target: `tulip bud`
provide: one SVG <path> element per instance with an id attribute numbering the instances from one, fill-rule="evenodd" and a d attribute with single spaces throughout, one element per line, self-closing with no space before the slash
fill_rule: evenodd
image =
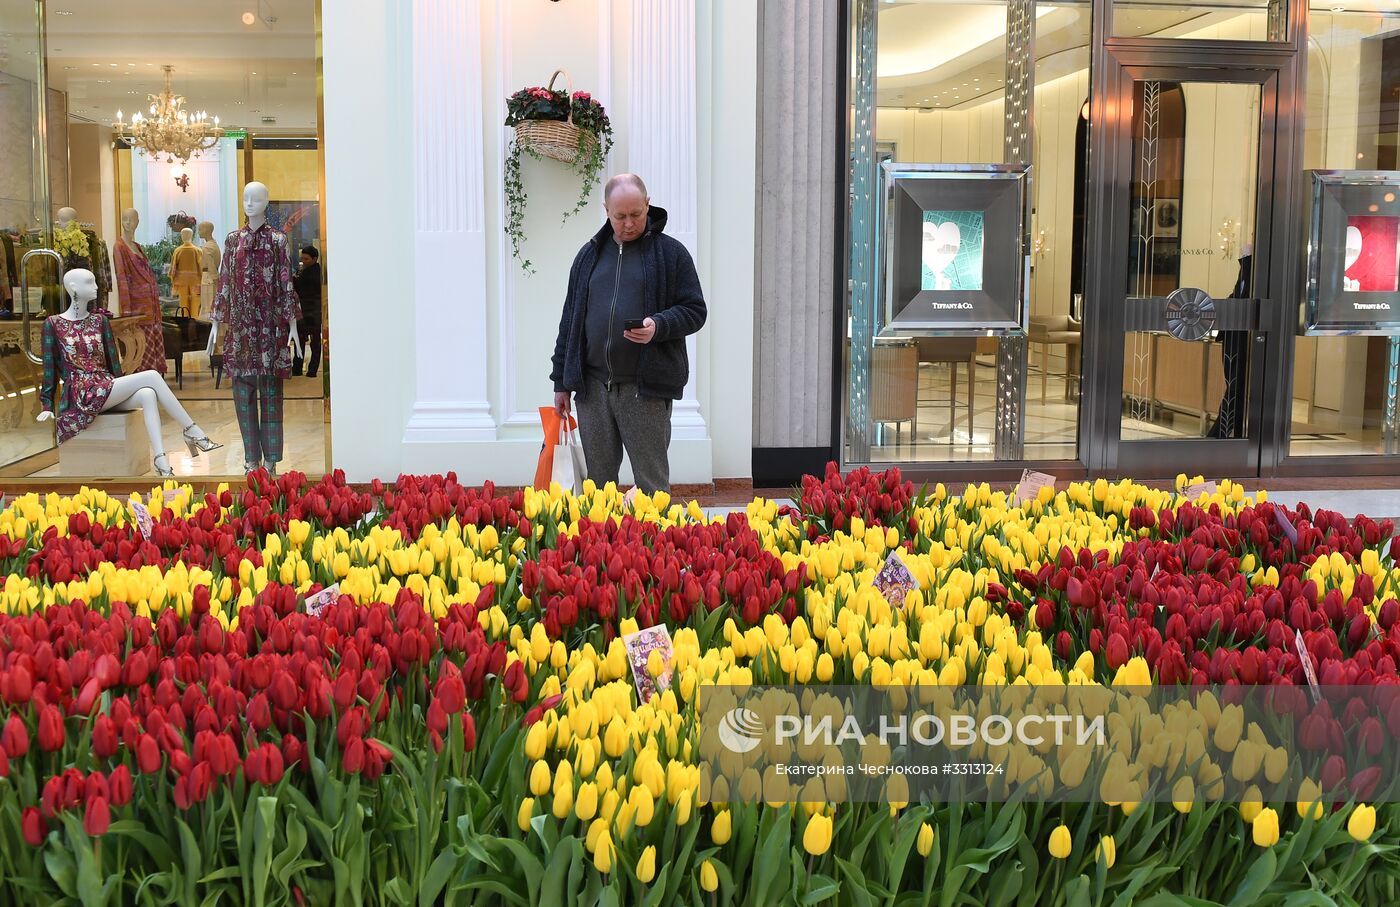
<path id="1" fill-rule="evenodd" d="M 803 837 L 803 845 L 806 852 L 814 856 L 820 856 L 827 852 L 832 842 L 833 824 L 831 817 L 818 814 L 811 817 L 808 821 Z"/>
<path id="2" fill-rule="evenodd" d="M 713 892 L 718 889 L 719 883 L 717 872 L 712 861 L 707 859 L 703 862 L 700 870 L 699 879 L 702 889 L 707 892 Z"/>
<path id="3" fill-rule="evenodd" d="M 89 837 L 99 837 L 107 832 L 111 822 L 109 803 L 105 797 L 97 796 L 87 801 L 83 822 L 84 830 Z"/>
<path id="4" fill-rule="evenodd" d="M 1067 859 L 1072 850 L 1072 837 L 1067 825 L 1059 824 L 1052 832 L 1049 839 L 1048 848 L 1050 855 L 1056 859 Z"/>
<path id="5" fill-rule="evenodd" d="M 22 831 L 25 842 L 32 847 L 38 847 L 42 845 L 48 833 L 47 823 L 37 807 L 26 807 L 23 813 L 22 822 Z"/>
<path id="6" fill-rule="evenodd" d="M 1368 841 L 1374 832 L 1376 824 L 1376 811 L 1373 806 L 1358 804 L 1354 809 L 1348 822 L 1347 829 L 1350 836 L 1358 842 Z"/>

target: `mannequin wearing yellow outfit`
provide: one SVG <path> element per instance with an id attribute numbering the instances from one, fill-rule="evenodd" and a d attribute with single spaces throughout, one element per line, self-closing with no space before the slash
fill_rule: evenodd
<path id="1" fill-rule="evenodd" d="M 181 230 L 182 245 L 176 248 L 172 255 L 170 265 L 170 277 L 172 290 L 179 297 L 181 309 L 188 315 L 197 316 L 199 311 L 203 253 L 192 242 L 193 232 L 189 227 Z"/>

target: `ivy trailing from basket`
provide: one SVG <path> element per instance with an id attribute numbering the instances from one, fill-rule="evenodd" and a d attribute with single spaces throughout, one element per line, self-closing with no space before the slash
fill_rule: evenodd
<path id="1" fill-rule="evenodd" d="M 613 144 L 612 128 L 604 107 L 587 92 L 569 92 L 554 89 L 552 78 L 550 87 L 533 87 L 520 90 L 507 98 L 508 114 L 504 125 L 516 127 L 515 138 L 511 141 L 505 162 L 504 177 L 507 206 L 506 232 L 510 238 L 513 256 L 526 274 L 533 273 L 534 267 L 522 252 L 526 238 L 523 224 L 528 197 L 524 184 L 521 166 L 525 154 L 541 162 L 547 157 L 567 163 L 581 178 L 581 189 L 575 205 L 563 215 L 563 221 L 585 209 L 590 200 Z M 557 131 L 571 144 L 540 140 L 528 126 L 531 122 L 560 123 L 574 128 Z"/>

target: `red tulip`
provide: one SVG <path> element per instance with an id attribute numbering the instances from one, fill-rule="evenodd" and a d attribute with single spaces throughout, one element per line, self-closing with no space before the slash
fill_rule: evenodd
<path id="1" fill-rule="evenodd" d="M 62 714 L 56 706 L 46 705 L 40 710 L 38 725 L 38 743 L 41 750 L 45 752 L 55 752 L 63 748 L 66 736 L 64 722 Z"/>
<path id="2" fill-rule="evenodd" d="M 345 747 L 342 759 L 342 767 L 348 774 L 358 774 L 363 769 L 365 761 L 365 747 L 363 738 L 357 736 L 350 739 Z"/>
<path id="3" fill-rule="evenodd" d="M 38 847 L 43 844 L 48 832 L 47 823 L 37 807 L 28 807 L 23 810 L 22 821 L 22 832 L 25 842 L 33 847 Z"/>
<path id="4" fill-rule="evenodd" d="M 152 774 L 160 770 L 162 762 L 161 752 L 155 737 L 148 733 L 142 733 L 137 741 L 136 750 L 136 759 L 138 770 L 144 774 Z"/>
<path id="5" fill-rule="evenodd" d="M 98 716 L 93 725 L 92 734 L 92 746 L 94 754 L 101 758 L 109 758 L 116 754 L 119 744 L 116 727 L 111 717 L 104 714 Z"/>
<path id="6" fill-rule="evenodd" d="M 22 759 L 28 754 L 30 746 L 30 739 L 27 726 L 17 712 L 12 712 L 4 725 L 3 731 L 0 731 L 0 744 L 11 758 Z"/>
<path id="7" fill-rule="evenodd" d="M 91 713 L 102 693 L 102 688 L 96 677 L 89 677 L 83 685 L 78 697 L 74 700 L 74 707 L 77 713 L 85 715 Z"/>
<path id="8" fill-rule="evenodd" d="M 464 751 L 469 752 L 474 751 L 477 741 L 477 734 L 474 719 L 470 712 L 463 712 L 462 718 L 464 745 Z"/>
<path id="9" fill-rule="evenodd" d="M 108 784 L 110 791 L 111 805 L 119 807 L 123 806 L 130 802 L 133 794 L 133 779 L 129 768 L 125 765 L 120 765 L 109 775 Z"/>

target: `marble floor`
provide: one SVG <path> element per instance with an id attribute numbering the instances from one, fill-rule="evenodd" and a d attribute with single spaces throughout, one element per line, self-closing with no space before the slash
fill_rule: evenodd
<path id="1" fill-rule="evenodd" d="M 981 357 L 977 370 L 971 427 L 966 406 L 967 378 L 965 368 L 959 368 L 955 398 L 950 387 L 950 367 L 943 364 L 921 364 L 915 420 L 881 425 L 872 454 L 873 462 L 974 462 L 995 460 L 994 438 L 996 374 L 992 357 Z M 1025 411 L 1025 443 L 1027 460 L 1076 459 L 1079 413 L 1076 381 L 1067 386 L 1062 363 L 1053 362 L 1042 398 L 1039 364 L 1032 363 L 1027 379 Z M 1335 425 L 1335 414 L 1314 408 L 1310 422 L 1305 402 L 1294 401 L 1293 433 L 1290 450 L 1293 455 L 1305 456 L 1378 454 L 1382 452 L 1379 427 L 1343 428 Z M 1125 440 L 1202 438 L 1201 417 L 1161 408 L 1150 414 L 1141 405 L 1130 403 L 1124 405 L 1122 432 Z"/>
<path id="2" fill-rule="evenodd" d="M 202 353 L 185 357 L 183 388 L 177 388 L 172 367 L 165 378 L 189 414 L 210 438 L 225 445 L 219 450 L 191 458 L 176 421 L 163 414 L 163 441 L 177 477 L 238 476 L 242 474 L 243 451 L 229 381 L 226 377 L 218 388 Z M 330 467 L 327 457 L 329 409 L 325 393 L 325 372 L 314 378 L 296 377 L 286 380 L 284 392 L 284 457 L 279 467 L 281 471 L 296 470 L 319 477 Z M 52 423 L 39 423 L 25 417 L 19 426 L 7 427 L 0 435 L 0 476 L 46 478 L 62 478 L 52 437 Z M 154 476 L 154 467 L 146 475 Z"/>

